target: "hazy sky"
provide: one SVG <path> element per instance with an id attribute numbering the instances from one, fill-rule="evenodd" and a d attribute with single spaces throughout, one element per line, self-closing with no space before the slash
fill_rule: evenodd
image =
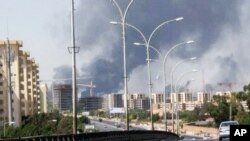
<path id="1" fill-rule="evenodd" d="M 194 39 L 195 43 L 186 47 L 179 48 L 172 52 L 166 63 L 167 85 L 170 83 L 169 76 L 171 70 L 176 63 L 184 59 L 195 56 L 199 59 L 193 63 L 188 62 L 178 67 L 174 74 L 174 83 L 180 75 L 193 69 L 200 69 L 198 73 L 187 75 L 179 82 L 185 84 L 187 80 L 195 78 L 188 88 L 195 91 L 201 91 L 207 85 L 206 90 L 214 90 L 225 89 L 225 87 L 218 86 L 217 83 L 224 82 L 226 83 L 231 82 L 236 84 L 233 88 L 237 89 L 242 88 L 242 85 L 248 83 L 250 79 L 248 73 L 250 69 L 249 47 L 250 43 L 249 37 L 250 33 L 250 1 L 246 0 L 237 1 L 233 0 L 135 0 L 135 1 L 128 13 L 127 22 L 137 27 L 148 37 L 155 27 L 165 20 L 170 20 L 181 16 L 185 17 L 183 21 L 168 24 L 162 28 L 153 36 L 151 44 L 161 51 L 163 55 L 174 45 L 181 42 Z M 0 39 L 6 39 L 7 35 L 11 39 L 23 40 L 23 50 L 29 51 L 39 64 L 40 72 L 40 79 L 45 80 L 56 78 L 67 78 L 71 77 L 71 57 L 66 48 L 70 46 L 70 4 L 71 0 L 0 0 Z M 108 24 L 111 20 L 120 21 L 117 9 L 110 0 L 75 0 L 76 4 L 76 44 L 81 47 L 80 52 L 77 56 L 77 68 L 78 76 L 91 76 L 95 84 L 97 85 L 96 92 L 119 92 L 123 91 L 123 58 L 121 34 L 121 26 Z M 142 42 L 142 39 L 136 31 L 126 27 L 129 88 L 129 92 L 147 92 L 147 82 L 146 55 L 144 47 L 135 47 L 132 42 Z M 162 65 L 161 60 L 156 53 L 150 50 L 150 55 L 152 59 L 159 60 L 151 63 L 152 69 L 152 74 L 153 92 L 163 92 Z M 128 0 L 117 0 L 123 9 L 128 4 Z"/>

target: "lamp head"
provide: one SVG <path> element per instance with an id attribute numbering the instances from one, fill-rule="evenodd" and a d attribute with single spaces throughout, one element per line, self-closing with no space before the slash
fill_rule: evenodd
<path id="1" fill-rule="evenodd" d="M 190 58 L 190 60 L 196 60 L 197 58 L 198 57 L 194 57 Z"/>
<path id="2" fill-rule="evenodd" d="M 185 43 L 190 44 L 195 42 L 192 40 L 188 41 Z"/>
<path id="3" fill-rule="evenodd" d="M 144 45 L 138 42 L 134 42 L 133 44 L 137 46 Z"/>
<path id="4" fill-rule="evenodd" d="M 175 21 L 179 21 L 185 19 L 183 17 L 179 17 L 175 19 Z"/>
<path id="5" fill-rule="evenodd" d="M 119 23 L 115 21 L 114 21 L 110 21 L 110 24 L 114 24 L 115 25 Z"/>

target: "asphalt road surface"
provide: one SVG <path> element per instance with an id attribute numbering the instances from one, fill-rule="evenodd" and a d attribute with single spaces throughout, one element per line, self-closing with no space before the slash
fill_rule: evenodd
<path id="1" fill-rule="evenodd" d="M 96 129 L 100 132 L 111 131 L 121 131 L 125 130 L 125 125 L 124 123 L 120 123 L 121 125 L 121 127 L 117 128 L 115 125 L 116 122 L 103 120 L 101 123 L 99 120 L 96 120 L 92 119 L 91 122 L 91 124 L 94 124 Z M 195 141 L 193 140 L 198 141 L 220 141 L 217 139 L 206 138 L 195 136 L 187 135 L 183 135 L 183 139 L 180 141 Z M 135 126 L 130 126 L 130 130 L 146 130 L 146 129 L 141 127 Z M 223 139 L 223 141 L 229 141 L 229 139 Z"/>

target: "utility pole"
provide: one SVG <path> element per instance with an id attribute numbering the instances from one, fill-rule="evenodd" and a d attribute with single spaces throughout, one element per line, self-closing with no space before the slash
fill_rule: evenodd
<path id="1" fill-rule="evenodd" d="M 69 52 L 72 53 L 72 99 L 73 115 L 73 134 L 77 134 L 77 109 L 76 111 L 77 102 L 76 85 L 76 59 L 75 54 L 78 53 L 79 49 L 79 47 L 76 47 L 75 44 L 75 36 L 74 19 L 74 0 L 71 0 L 71 30 L 72 44 L 70 48 L 69 46 Z M 78 50 L 75 49 L 78 48 Z"/>

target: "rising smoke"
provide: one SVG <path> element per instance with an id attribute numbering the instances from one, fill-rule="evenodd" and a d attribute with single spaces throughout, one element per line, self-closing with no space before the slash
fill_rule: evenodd
<path id="1" fill-rule="evenodd" d="M 171 46 L 184 41 L 191 40 L 195 41 L 192 48 L 186 48 L 178 49 L 171 53 L 167 62 L 167 86 L 170 83 L 169 76 L 171 68 L 180 60 L 195 56 L 199 58 L 196 63 L 187 63 L 179 67 L 174 74 L 174 80 L 178 79 L 179 74 L 195 68 L 201 71 L 183 78 L 184 83 L 193 77 L 197 80 L 189 85 L 191 89 L 197 91 L 203 90 L 206 85 L 208 90 L 216 90 L 218 82 L 239 82 L 239 85 L 250 80 L 245 76 L 250 68 L 247 64 L 249 61 L 248 54 L 249 50 L 248 46 L 249 42 L 248 38 L 250 33 L 249 27 L 250 17 L 249 13 L 250 3 L 246 0 L 241 1 L 229 0 L 194 0 L 190 1 L 178 0 L 136 0 L 129 11 L 126 22 L 131 24 L 141 29 L 147 37 L 157 25 L 164 21 L 183 16 L 184 20 L 177 23 L 171 23 L 159 30 L 152 39 L 151 45 L 157 47 L 164 55 Z M 97 88 L 94 90 L 97 93 L 123 92 L 123 57 L 121 33 L 121 26 L 117 25 L 109 25 L 110 20 L 121 21 L 116 7 L 108 0 L 81 0 L 76 7 L 76 24 L 77 44 L 82 47 L 77 59 L 79 76 L 91 76 Z M 127 60 L 129 87 L 129 92 L 147 92 L 147 86 L 146 51 L 144 47 L 135 47 L 132 42 L 143 42 L 138 33 L 126 27 L 127 47 Z M 155 92 L 163 92 L 162 64 L 161 60 L 157 54 L 150 50 L 151 58 L 159 61 L 151 62 L 153 90 Z M 68 75 L 69 70 L 62 67 L 59 69 L 55 69 L 55 76 Z M 123 0 L 116 0 L 124 9 L 128 2 Z M 156 79 L 156 75 L 161 76 Z"/>

